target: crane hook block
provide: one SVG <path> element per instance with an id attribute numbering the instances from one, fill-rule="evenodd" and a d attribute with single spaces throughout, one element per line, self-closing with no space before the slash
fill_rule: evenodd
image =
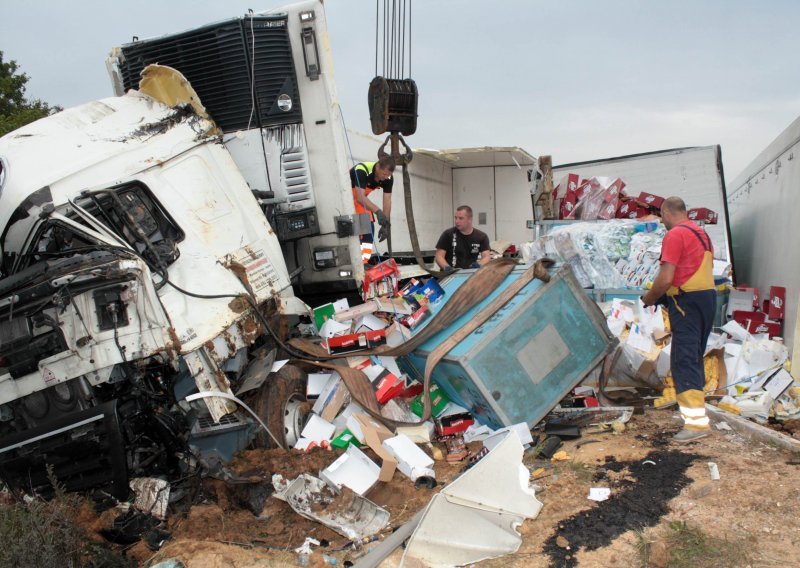
<path id="1" fill-rule="evenodd" d="M 371 81 L 368 93 L 368 99 L 370 118 L 373 134 L 378 135 L 388 132 L 398 132 L 405 136 L 414 134 L 416 130 L 418 101 L 418 92 L 416 84 L 412 79 L 389 79 L 378 76 Z"/>

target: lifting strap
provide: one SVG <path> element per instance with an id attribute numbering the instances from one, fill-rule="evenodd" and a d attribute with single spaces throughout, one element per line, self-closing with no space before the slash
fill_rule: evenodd
<path id="1" fill-rule="evenodd" d="M 423 424 L 431 417 L 430 380 L 433 370 L 442 358 L 461 341 L 485 322 L 516 295 L 525 286 L 536 278 L 546 282 L 550 280 L 548 269 L 554 262 L 549 259 L 542 259 L 537 261 L 472 318 L 431 352 L 427 357 L 423 381 L 423 415 L 419 421 L 407 423 L 386 418 L 381 415 L 371 382 L 362 371 L 348 367 L 317 361 L 311 362 L 312 365 L 337 371 L 342 378 L 353 399 L 373 417 L 391 427 Z M 338 358 L 356 355 L 372 355 L 401 356 L 410 353 L 439 332 L 447 328 L 455 321 L 490 295 L 511 272 L 517 262 L 511 259 L 497 259 L 488 263 L 471 275 L 464 284 L 455 291 L 450 299 L 429 323 L 408 341 L 397 347 L 381 346 L 370 350 L 333 356 Z M 294 338 L 288 343 L 299 350 L 317 357 L 331 357 L 321 346 L 308 340 Z"/>

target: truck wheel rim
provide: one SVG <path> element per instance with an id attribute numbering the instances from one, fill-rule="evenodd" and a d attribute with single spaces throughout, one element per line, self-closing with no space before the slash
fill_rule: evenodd
<path id="1" fill-rule="evenodd" d="M 304 407 L 306 402 L 295 395 L 289 398 L 286 404 L 284 414 L 284 434 L 287 447 L 292 448 L 300 437 L 305 416 Z"/>

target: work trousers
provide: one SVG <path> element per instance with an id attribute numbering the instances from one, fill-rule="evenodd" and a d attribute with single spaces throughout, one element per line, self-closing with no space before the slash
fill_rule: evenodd
<path id="1" fill-rule="evenodd" d="M 708 338 L 712 329 L 716 303 L 716 290 L 707 290 L 682 293 L 667 299 L 672 336 L 670 366 L 675 385 L 679 407 L 687 429 L 708 429 L 708 419 L 705 414 L 704 397 L 705 376 L 703 358 Z"/>

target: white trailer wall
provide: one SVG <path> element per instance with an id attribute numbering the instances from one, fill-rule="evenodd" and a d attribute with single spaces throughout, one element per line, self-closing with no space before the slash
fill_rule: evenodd
<path id="1" fill-rule="evenodd" d="M 787 290 L 783 333 L 788 346 L 795 345 L 794 353 L 798 352 L 797 324 L 800 287 L 800 118 L 798 118 L 760 154 L 752 162 L 732 183 L 728 200 L 732 234 L 733 251 L 738 283 L 746 283 L 758 287 L 762 294 L 767 293 L 770 286 L 785 286 Z"/>

